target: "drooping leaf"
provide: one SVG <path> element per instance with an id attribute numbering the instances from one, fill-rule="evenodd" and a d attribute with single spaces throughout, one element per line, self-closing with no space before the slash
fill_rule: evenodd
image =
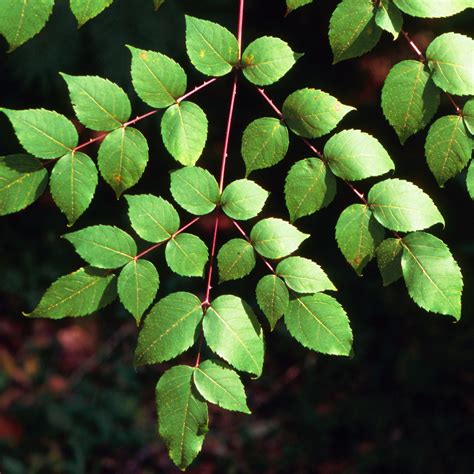
<path id="1" fill-rule="evenodd" d="M 438 108 L 440 101 L 440 92 L 431 79 L 429 69 L 421 61 L 405 60 L 393 66 L 386 78 L 382 91 L 382 108 L 385 116 L 396 132 L 402 144 L 412 135 L 425 127 L 431 120 Z"/>
<path id="2" fill-rule="evenodd" d="M 135 365 L 154 364 L 172 359 L 185 351 L 194 344 L 197 334 L 197 328 L 201 321 L 203 314 L 200 301 L 195 295 L 185 292 L 175 292 L 162 299 L 154 306 L 146 317 L 143 327 L 139 334 L 135 356 Z"/>
<path id="3" fill-rule="evenodd" d="M 466 178 L 466 185 L 470 196 L 474 201 L 474 161 L 471 161 L 471 163 L 468 169 L 467 175 Z"/>
<path id="4" fill-rule="evenodd" d="M 159 286 L 159 275 L 154 265 L 150 261 L 139 259 L 141 260 L 133 260 L 122 269 L 118 278 L 118 293 L 121 301 L 124 306 L 134 317 L 138 325 L 144 312 L 154 300 Z"/>
<path id="5" fill-rule="evenodd" d="M 384 287 L 385 286 L 389 285 L 402 277 L 402 273 L 401 260 L 403 247 L 402 244 L 401 239 L 395 238 L 387 238 L 377 248 L 376 252 L 378 265 L 382 278 Z"/>
<path id="6" fill-rule="evenodd" d="M 463 117 L 466 127 L 471 134 L 472 135 L 474 135 L 474 99 L 469 99 L 465 104 L 463 110 Z"/>
<path id="7" fill-rule="evenodd" d="M 238 62 L 238 45 L 237 40 L 233 34 L 225 28 L 218 24 L 205 20 L 198 19 L 190 16 L 186 16 L 186 47 L 189 58 L 198 71 L 210 76 L 222 76 L 230 72 L 235 64 Z"/>
<path id="8" fill-rule="evenodd" d="M 46 170 L 40 162 L 32 156 L 23 154 L 0 156 L 0 216 L 17 212 L 25 208 L 37 200 L 45 190 L 48 180 L 48 174 Z"/>
<path id="9" fill-rule="evenodd" d="M 256 287 L 256 297 L 258 305 L 266 317 L 270 325 L 272 332 L 277 323 L 283 315 L 287 308 L 289 303 L 289 293 L 287 287 L 281 278 L 275 275 L 267 275 L 260 279 Z"/>
<path id="10" fill-rule="evenodd" d="M 352 345 L 352 333 L 347 316 L 343 308 L 334 298 L 322 293 L 299 297 L 291 301 L 284 315 L 284 321 L 291 335 L 304 346 L 310 349 L 326 354 L 346 356 L 350 354 Z"/>
<path id="11" fill-rule="evenodd" d="M 313 0 L 286 0 L 287 10 L 287 14 L 301 7 L 309 4 L 313 2 Z"/>
<path id="12" fill-rule="evenodd" d="M 275 218 L 268 218 L 260 221 L 253 227 L 250 236 L 256 251 L 263 256 L 269 258 L 276 259 L 284 257 L 295 251 L 303 241 L 307 239 L 310 235 L 301 232 L 297 228 L 285 221 Z"/>
<path id="13" fill-rule="evenodd" d="M 93 225 L 71 233 L 65 234 L 63 237 L 73 245 L 77 253 L 87 262 L 95 267 L 109 269 L 117 268 L 125 265 L 133 260 L 137 252 L 137 248 L 134 240 L 125 232 L 115 226 L 101 225 Z"/>
<path id="14" fill-rule="evenodd" d="M 243 239 L 236 238 L 225 243 L 219 250 L 217 257 L 219 276 L 219 281 L 223 282 L 242 278 L 248 275 L 253 269 L 256 263 L 255 254 L 253 247 L 250 243 Z"/>
<path id="15" fill-rule="evenodd" d="M 86 22 L 100 14 L 101 12 L 112 4 L 113 0 L 70 0 L 70 7 L 73 13 L 77 20 L 79 27 L 83 26 Z"/>
<path id="16" fill-rule="evenodd" d="M 185 73 L 181 66 L 172 59 L 160 53 L 152 51 L 135 48 L 131 46 L 127 46 L 132 55 L 131 73 L 133 85 L 136 92 L 143 101 L 152 107 L 161 108 L 167 107 L 175 103 L 177 99 L 185 93 L 187 84 L 187 78 Z"/>
<path id="17" fill-rule="evenodd" d="M 164 144 L 169 153 L 179 162 L 185 166 L 190 166 L 194 165 L 201 155 L 203 151 L 207 138 L 208 123 L 207 118 L 203 110 L 197 105 L 188 101 L 184 101 L 178 104 L 173 105 L 167 109 L 162 118 L 161 125 L 161 133 Z"/>
<path id="18" fill-rule="evenodd" d="M 244 387 L 237 373 L 226 367 L 222 363 L 212 360 L 206 360 L 196 367 L 194 373 L 194 382 L 198 390 L 204 399 L 221 407 L 227 410 L 238 411 L 249 414 L 250 411 L 247 405 Z"/>
<path id="19" fill-rule="evenodd" d="M 445 17 L 453 15 L 460 12 L 469 7 L 473 6 L 472 0 L 435 0 L 437 1 L 429 0 L 393 0 L 396 5 L 404 12 L 412 16 L 419 17 L 432 18 Z"/>
<path id="20" fill-rule="evenodd" d="M 306 88 L 294 92 L 288 96 L 283 105 L 283 114 L 286 122 L 290 129 L 298 135 L 308 138 L 314 138 L 322 136 L 328 133 L 334 129 L 346 114 L 355 109 L 355 108 L 342 104 L 334 97 L 320 90 Z"/>
<path id="21" fill-rule="evenodd" d="M 402 261 L 403 276 L 409 293 L 413 300 L 423 309 L 437 313 L 454 316 L 456 320 L 460 320 L 461 310 L 461 297 L 463 285 L 461 272 L 448 247 L 439 239 L 430 234 L 423 232 L 416 232 L 405 236 L 402 241 L 403 248 Z"/>
<path id="22" fill-rule="evenodd" d="M 185 167 L 171 173 L 171 185 L 170 189 L 173 197 L 179 205 L 192 214 L 197 215 L 204 215 L 213 211 L 219 201 L 220 196 L 218 183 L 214 177 L 205 169 L 198 167 Z"/>
<path id="23" fill-rule="evenodd" d="M 168 448 L 170 458 L 182 471 L 189 466 L 200 451 L 208 428 L 208 411 L 207 406 L 192 384 L 194 369 L 190 367 L 181 365 L 170 368 L 161 377 L 156 387 L 156 393 L 159 433 Z"/>
<path id="24" fill-rule="evenodd" d="M 53 319 L 59 319 L 65 317 L 72 317 L 85 316 L 99 310 L 112 302 L 117 296 L 115 275 L 103 270 L 90 267 L 84 267 L 70 274 L 61 277 L 52 284 L 45 293 L 38 305 L 32 312 L 24 315 L 31 317 L 41 317 Z"/>
<path id="25" fill-rule="evenodd" d="M 285 185 L 285 198 L 291 221 L 292 222 L 301 217 L 310 215 L 320 209 L 329 205 L 333 200 L 335 196 L 337 186 L 335 177 L 323 161 L 317 158 L 308 158 L 297 162 L 292 166 L 286 178 Z"/>
<path id="26" fill-rule="evenodd" d="M 385 227 L 391 230 L 398 231 L 412 231 L 425 229 L 437 223 L 444 224 L 444 219 L 430 197 L 426 194 L 418 187 L 412 183 L 404 180 L 396 179 L 387 179 L 376 184 L 372 187 L 368 195 L 368 201 L 371 209 L 376 219 Z"/>
<path id="27" fill-rule="evenodd" d="M 264 189 L 253 181 L 245 179 L 239 179 L 229 184 L 224 190 L 222 194 L 221 201 L 222 210 L 231 218 L 239 220 L 246 220 L 255 217 L 260 213 L 270 193 Z"/>
<path id="28" fill-rule="evenodd" d="M 203 328 L 206 341 L 211 350 L 217 354 L 237 369 L 260 376 L 263 364 L 264 349 L 263 332 L 253 311 L 242 299 L 231 295 L 223 295 L 214 300 L 209 307 L 203 320 Z"/>
<path id="29" fill-rule="evenodd" d="M 264 117 L 255 120 L 248 125 L 243 134 L 241 151 L 246 167 L 246 173 L 247 177 L 253 170 L 268 168 L 280 162 L 285 156 L 288 150 L 289 142 L 288 129 L 279 119 Z"/>
<path id="30" fill-rule="evenodd" d="M 112 187 L 118 199 L 124 191 L 125 191 L 137 183 L 140 179 L 146 167 L 148 160 L 148 144 L 146 139 L 140 131 L 130 127 L 125 128 L 121 127 L 107 135 L 99 148 L 98 157 L 98 164 L 100 172 L 105 181 Z"/>
<path id="31" fill-rule="evenodd" d="M 381 0 L 378 5 L 378 7 L 375 16 L 375 21 L 377 26 L 393 35 L 395 41 L 398 37 L 403 25 L 403 17 L 400 11 L 391 0 Z"/>
<path id="32" fill-rule="evenodd" d="M 181 233 L 171 239 L 166 245 L 165 255 L 167 263 L 173 272 L 183 276 L 203 276 L 205 266 L 208 260 L 208 250 L 206 244 L 197 236 L 187 233 Z"/>
<path id="33" fill-rule="evenodd" d="M 0 112 L 3 112 L 8 118 L 12 124 L 19 141 L 25 150 L 36 157 L 45 159 L 56 158 L 70 152 L 77 145 L 78 139 L 77 131 L 72 123 L 64 116 L 53 111 L 42 109 L 15 110 L 0 108 Z"/>
<path id="34" fill-rule="evenodd" d="M 354 269 L 359 276 L 361 276 L 364 268 L 374 257 L 376 248 L 384 240 L 384 228 L 377 221 L 368 207 L 362 204 L 353 204 L 345 209 L 341 214 L 336 225 L 336 240 L 341 251 L 347 261 Z"/>
<path id="35" fill-rule="evenodd" d="M 387 152 L 377 139 L 368 134 L 358 130 L 344 130 L 332 136 L 326 143 L 324 150 L 324 154 L 331 170 L 336 176 L 350 181 L 363 179 L 384 174 L 395 168 L 394 164 Z"/>
<path id="36" fill-rule="evenodd" d="M 94 195 L 98 182 L 98 173 L 95 165 L 91 158 L 80 152 L 74 152 L 67 154 L 59 159 L 52 169 L 50 181 L 50 188 L 53 199 L 59 208 L 67 218 L 69 226 L 73 225 L 89 206 Z"/>

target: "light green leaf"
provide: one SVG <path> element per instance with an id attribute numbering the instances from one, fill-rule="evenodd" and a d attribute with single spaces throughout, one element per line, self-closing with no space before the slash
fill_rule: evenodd
<path id="1" fill-rule="evenodd" d="M 145 319 L 143 327 L 139 334 L 135 357 L 135 365 L 154 364 L 172 359 L 185 351 L 194 344 L 197 336 L 197 328 L 201 321 L 203 314 L 200 301 L 195 295 L 185 292 L 175 292 L 160 300 L 151 310 Z"/>
<path id="2" fill-rule="evenodd" d="M 245 240 L 236 238 L 227 242 L 221 247 L 217 256 L 219 275 L 219 282 L 221 283 L 226 281 L 239 279 L 244 277 L 252 271 L 256 262 L 254 249 L 250 243 Z"/>
<path id="3" fill-rule="evenodd" d="M 289 303 L 289 293 L 287 287 L 281 278 L 275 275 L 267 275 L 260 279 L 256 287 L 256 295 L 257 303 L 269 322 L 271 330 L 273 331 L 276 324 L 283 315 L 287 308 Z"/>
<path id="4" fill-rule="evenodd" d="M 246 220 L 257 216 L 262 210 L 270 193 L 264 189 L 253 181 L 245 179 L 239 179 L 229 184 L 223 191 L 221 201 L 222 210 L 231 218 L 239 220 Z"/>
<path id="5" fill-rule="evenodd" d="M 98 175 L 96 167 L 91 158 L 80 152 L 74 152 L 67 154 L 58 160 L 51 172 L 50 187 L 51 193 L 54 200 L 57 205 L 67 218 L 69 227 L 73 225 L 89 206 L 94 195 L 98 182 Z"/>
<path id="6" fill-rule="evenodd" d="M 171 185 L 170 189 L 173 197 L 179 205 L 192 214 L 197 215 L 204 215 L 213 211 L 219 201 L 220 196 L 218 183 L 214 177 L 205 169 L 198 167 L 185 167 L 171 173 Z"/>
<path id="7" fill-rule="evenodd" d="M 141 238 L 149 242 L 157 243 L 167 240 L 179 229 L 180 221 L 179 216 L 172 204 L 162 198 L 148 194 L 146 195 L 131 195 L 125 196 L 128 204 L 128 214 L 133 228 Z"/>
<path id="8" fill-rule="evenodd" d="M 200 451 L 208 428 L 208 412 L 207 405 L 196 391 L 192 383 L 194 369 L 183 365 L 173 367 L 165 372 L 160 379 L 156 387 L 156 392 L 159 434 L 163 439 L 169 451 L 169 455 L 172 460 L 182 471 L 189 466 Z"/>
<path id="9" fill-rule="evenodd" d="M 474 161 L 471 161 L 471 163 L 468 169 L 466 179 L 466 185 L 470 196 L 474 201 Z"/>
<path id="10" fill-rule="evenodd" d="M 463 110 L 463 117 L 466 127 L 471 134 L 472 135 L 474 135 L 474 99 L 469 99 L 465 104 Z"/>
<path id="11" fill-rule="evenodd" d="M 458 95 L 474 95 L 474 68 L 472 64 L 472 59 L 474 56 L 474 40 L 466 36 L 455 33 L 444 33 L 431 42 L 426 51 L 426 56 L 430 68 L 432 72 L 432 78 L 436 85 L 446 92 Z"/>
<path id="12" fill-rule="evenodd" d="M 174 159 L 186 166 L 190 166 L 194 165 L 202 154 L 207 139 L 208 123 L 207 118 L 203 110 L 197 105 L 191 102 L 185 101 L 168 108 L 162 117 L 161 126 L 161 134 L 165 146 Z"/>
<path id="13" fill-rule="evenodd" d="M 329 205 L 333 200 L 335 196 L 337 186 L 335 177 L 323 161 L 316 158 L 308 158 L 297 162 L 292 166 L 286 178 L 285 185 L 285 197 L 286 203 L 290 216 L 292 222 L 301 217 L 310 215 L 320 209 Z"/>
<path id="14" fill-rule="evenodd" d="M 389 285 L 402 277 L 402 270 L 401 263 L 402 251 L 403 249 L 401 239 L 395 238 L 387 238 L 377 248 L 376 252 L 378 265 L 382 278 L 384 287 L 385 286 Z"/>
<path id="15" fill-rule="evenodd" d="M 124 306 L 134 317 L 138 325 L 144 312 L 154 300 L 159 286 L 159 275 L 154 265 L 150 262 L 146 260 L 133 260 L 122 269 L 118 278 L 118 293 L 121 301 Z"/>
<path id="16" fill-rule="evenodd" d="M 264 349 L 263 332 L 253 311 L 245 302 L 236 296 L 224 295 L 214 300 L 209 307 L 203 320 L 203 328 L 206 341 L 211 350 L 217 354 L 237 369 L 260 376 L 263 364 Z"/>
<path id="17" fill-rule="evenodd" d="M 79 27 L 83 26 L 86 22 L 95 17 L 112 4 L 113 0 L 70 0 L 70 7 L 73 13 L 77 20 Z"/>
<path id="18" fill-rule="evenodd" d="M 48 173 L 41 163 L 36 159 L 28 155 L 20 154 L 0 157 L 0 216 L 9 214 L 20 211 L 28 206 L 38 199 L 45 190 L 48 180 Z"/>
<path id="19" fill-rule="evenodd" d="M 198 71 L 210 76 L 222 76 L 230 72 L 235 64 L 238 62 L 238 45 L 237 40 L 234 35 L 225 28 L 220 25 L 209 21 L 196 18 L 190 16 L 186 16 L 186 47 L 189 58 Z"/>
<path id="20" fill-rule="evenodd" d="M 76 251 L 82 258 L 95 267 L 108 269 L 117 268 L 125 265 L 131 261 L 136 256 L 137 250 L 134 240 L 125 232 L 115 226 L 101 225 L 90 226 L 78 231 L 66 234 L 63 237 L 73 245 Z"/>
<path id="21" fill-rule="evenodd" d="M 290 302 L 284 316 L 285 323 L 291 335 L 305 347 L 326 354 L 349 356 L 352 346 L 352 333 L 347 316 L 343 308 L 334 298 L 322 293 L 299 297 Z"/>
<path id="22" fill-rule="evenodd" d="M 208 250 L 206 245 L 201 239 L 194 235 L 187 233 L 181 233 L 173 238 L 167 243 L 165 253 L 167 263 L 171 270 L 180 275 L 190 277 L 195 276 L 202 277 L 204 272 L 204 268 L 208 260 Z"/>
<path id="23" fill-rule="evenodd" d="M 90 267 L 84 267 L 70 274 L 61 277 L 52 284 L 45 293 L 38 305 L 32 312 L 24 315 L 31 317 L 41 317 L 53 319 L 59 319 L 65 317 L 72 317 L 85 316 L 99 310 L 112 302 L 117 297 L 116 288 L 116 276 L 106 271 Z"/>
<path id="24" fill-rule="evenodd" d="M 250 412 L 246 402 L 246 396 L 244 387 L 237 373 L 226 367 L 220 362 L 210 360 L 206 360 L 196 367 L 194 373 L 194 382 L 198 390 L 204 399 L 221 407 L 227 410 L 238 411 L 249 414 Z"/>
<path id="25" fill-rule="evenodd" d="M 306 88 L 294 92 L 288 96 L 283 105 L 283 114 L 286 122 L 289 127 L 295 134 L 308 138 L 315 138 L 325 135 L 334 129 L 346 114 L 355 109 L 355 108 L 342 104 L 334 97 L 320 90 Z"/>
<path id="26" fill-rule="evenodd" d="M 294 10 L 301 7 L 309 4 L 313 2 L 313 0 L 286 0 L 287 10 L 287 14 L 288 14 Z"/>
<path id="27" fill-rule="evenodd" d="M 370 207 L 376 219 L 385 227 L 391 230 L 398 231 L 412 231 L 425 229 L 437 223 L 444 224 L 444 219 L 430 197 L 426 194 L 418 187 L 412 183 L 404 180 L 396 179 L 387 179 L 376 184 L 372 187 L 368 195 L 368 199 Z"/>
<path id="28" fill-rule="evenodd" d="M 53 111 L 42 109 L 15 110 L 0 108 L 0 112 L 3 112 L 9 119 L 21 144 L 25 150 L 38 158 L 42 158 L 46 159 L 59 157 L 71 151 L 77 145 L 78 139 L 77 131 L 72 123 L 64 116 Z"/>
<path id="29" fill-rule="evenodd" d="M 136 92 L 143 101 L 152 107 L 161 108 L 167 107 L 175 103 L 177 99 L 185 93 L 187 84 L 187 78 L 185 73 L 181 66 L 172 59 L 160 53 L 152 51 L 135 48 L 131 46 L 127 46 L 132 55 L 131 73 L 133 85 Z"/>
<path id="30" fill-rule="evenodd" d="M 117 129 L 106 136 L 99 149 L 98 156 L 98 164 L 101 174 L 104 179 L 112 188 L 115 192 L 118 199 L 124 191 L 125 191 L 137 183 L 140 179 L 146 167 L 148 160 L 148 144 L 146 139 L 140 131 L 130 127 Z"/>
<path id="31" fill-rule="evenodd" d="M 246 174 L 247 176 L 253 171 L 270 167 L 281 161 L 285 156 L 288 150 L 289 144 L 288 128 L 280 120 L 273 118 L 264 117 L 255 120 L 248 125 L 243 134 L 241 151 L 246 167 Z"/>
<path id="32" fill-rule="evenodd" d="M 52 12 L 54 4 L 54 0 L 36 0 L 32 1 L 26 0 L 2 0 L 0 11 L 0 34 L 4 36 L 10 46 L 9 53 L 23 44 L 42 30 Z"/>
<path id="33" fill-rule="evenodd" d="M 402 261 L 403 274 L 408 291 L 412 299 L 423 309 L 437 313 L 454 316 L 456 320 L 460 320 L 461 310 L 461 297 L 463 285 L 462 276 L 458 265 L 452 256 L 447 246 L 441 240 L 425 232 L 417 232 L 405 236 L 402 241 L 403 248 Z"/>
<path id="34" fill-rule="evenodd" d="M 395 168 L 394 164 L 387 152 L 377 139 L 368 134 L 358 130 L 344 130 L 331 137 L 324 147 L 324 154 L 331 170 L 338 177 L 351 181 L 363 179 L 384 174 Z"/>
<path id="35" fill-rule="evenodd" d="M 369 51 L 378 43 L 382 30 L 375 24 L 375 3 L 371 0 L 343 0 L 338 5 L 331 16 L 329 28 L 329 38 L 334 58 L 333 63 L 334 64 L 343 60 L 358 57 Z"/>
<path id="36" fill-rule="evenodd" d="M 113 130 L 119 127 L 129 119 L 131 114 L 131 105 L 127 94 L 117 85 L 109 80 L 94 76 L 72 76 L 62 73 L 61 74 L 67 85 L 71 101 L 76 115 L 80 122 L 90 129 L 98 131 L 108 131 Z"/>
<path id="37" fill-rule="evenodd" d="M 472 0 L 435 0 L 437 1 L 429 0 L 393 0 L 396 5 L 404 12 L 412 16 L 418 17 L 431 18 L 445 17 L 453 15 L 460 12 L 469 7 L 474 7 Z"/>
<path id="38" fill-rule="evenodd" d="M 403 25 L 403 17 L 400 11 L 391 0 L 381 0 L 378 5 L 378 7 L 375 16 L 375 21 L 377 26 L 393 35 L 395 41 L 398 37 Z"/>
<path id="39" fill-rule="evenodd" d="M 472 156 L 472 140 L 469 136 L 461 116 L 455 115 L 450 115 L 439 118 L 430 128 L 426 139 L 425 148 L 425 153 L 428 165 L 435 177 L 439 185 L 443 186 L 446 181 L 455 176 L 466 167 Z"/>
<path id="40" fill-rule="evenodd" d="M 285 221 L 275 218 L 268 218 L 258 222 L 251 231 L 250 238 L 257 252 L 263 256 L 269 258 L 276 259 L 284 257 L 295 251 L 303 241 L 307 239 L 310 235 L 300 232 L 297 228 Z"/>
<path id="41" fill-rule="evenodd" d="M 382 108 L 385 116 L 396 132 L 402 144 L 412 135 L 425 127 L 431 120 L 438 108 L 440 101 L 440 92 L 431 79 L 429 70 L 421 61 L 405 60 L 393 66 L 386 78 L 382 91 Z"/>
<path id="42" fill-rule="evenodd" d="M 341 214 L 336 225 L 336 240 L 341 251 L 347 261 L 354 269 L 359 276 L 361 276 L 364 268 L 374 257 L 376 248 L 384 240 L 384 228 L 377 222 L 369 208 L 362 204 L 353 204 L 345 209 Z"/>

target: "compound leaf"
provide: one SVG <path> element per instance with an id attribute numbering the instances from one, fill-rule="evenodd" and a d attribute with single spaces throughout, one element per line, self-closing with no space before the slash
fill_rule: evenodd
<path id="1" fill-rule="evenodd" d="M 242 278 L 249 274 L 255 266 L 256 261 L 253 246 L 245 240 L 237 238 L 225 243 L 220 249 L 217 258 L 220 283 L 231 280 L 234 280 Z"/>
<path id="2" fill-rule="evenodd" d="M 187 233 L 181 233 L 174 237 L 167 243 L 165 253 L 167 263 L 171 270 L 180 275 L 189 277 L 196 276 L 200 277 L 203 276 L 204 268 L 208 260 L 208 250 L 206 244 L 197 236 Z"/>
<path id="3" fill-rule="evenodd" d="M 260 213 L 264 206 L 269 194 L 267 191 L 253 181 L 245 179 L 239 179 L 229 184 L 224 190 L 222 194 L 221 201 L 222 210 L 231 218 L 239 220 L 246 220 L 256 216 Z"/>
<path id="4" fill-rule="evenodd" d="M 378 5 L 378 7 L 375 16 L 375 21 L 377 26 L 393 35 L 395 41 L 398 37 L 403 25 L 403 17 L 400 11 L 391 0 L 381 0 Z"/>
<path id="5" fill-rule="evenodd" d="M 396 5 L 404 12 L 412 16 L 419 17 L 430 18 L 447 17 L 458 13 L 469 7 L 474 6 L 471 0 L 435 0 L 437 1 L 429 0 L 393 0 Z"/>
<path id="6" fill-rule="evenodd" d="M 270 325 L 271 330 L 273 331 L 276 324 L 283 315 L 287 308 L 289 303 L 289 293 L 287 287 L 281 278 L 275 275 L 267 275 L 260 279 L 256 287 L 256 297 L 258 305 L 266 317 Z"/>
<path id="7" fill-rule="evenodd" d="M 378 246 L 376 251 L 378 267 L 382 277 L 384 287 L 385 286 L 389 285 L 402 277 L 402 273 L 401 260 L 403 247 L 402 244 L 401 239 L 395 238 L 387 238 Z"/>
<path id="8" fill-rule="evenodd" d="M 86 22 L 100 14 L 104 10 L 112 4 L 113 0 L 70 0 L 70 7 L 73 13 L 77 20 L 79 27 L 83 26 Z"/>

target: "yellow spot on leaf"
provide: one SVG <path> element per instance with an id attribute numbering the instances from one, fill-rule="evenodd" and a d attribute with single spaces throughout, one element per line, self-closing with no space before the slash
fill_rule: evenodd
<path id="1" fill-rule="evenodd" d="M 205 57 L 206 53 L 206 52 L 203 48 L 201 51 L 200 49 L 199 56 L 201 59 Z"/>

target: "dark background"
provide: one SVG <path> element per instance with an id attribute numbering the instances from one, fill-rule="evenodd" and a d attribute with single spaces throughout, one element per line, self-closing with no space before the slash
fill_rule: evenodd
<path id="1" fill-rule="evenodd" d="M 396 177 L 411 180 L 430 194 L 447 220 L 445 230 L 438 226 L 432 231 L 447 243 L 462 268 L 465 282 L 463 317 L 456 325 L 451 318 L 423 312 L 410 300 L 402 280 L 384 289 L 374 262 L 359 279 L 338 252 L 334 237 L 334 226 L 341 211 L 357 199 L 341 182 L 335 202 L 328 208 L 298 221 L 298 228 L 312 234 L 299 253 L 320 263 L 339 289 L 337 297 L 349 314 L 354 334 L 353 358 L 330 357 L 306 351 L 290 337 L 282 323 L 266 339 L 265 374 L 258 380 L 245 379 L 252 416 L 210 409 L 210 430 L 201 453 L 189 473 L 471 473 L 473 468 L 472 441 L 473 386 L 472 357 L 473 325 L 473 275 L 472 206 L 461 174 L 440 190 L 426 165 L 423 152 L 425 131 L 409 139 L 403 148 L 380 109 L 380 88 L 392 63 L 415 57 L 402 37 L 394 43 L 386 32 L 372 53 L 333 66 L 327 35 L 329 17 L 337 1 L 319 1 L 284 18 L 284 0 L 247 1 L 244 29 L 244 43 L 263 35 L 274 35 L 287 40 L 294 50 L 307 53 L 284 79 L 266 90 L 279 106 L 290 92 L 303 87 L 320 88 L 359 110 L 345 117 L 339 128 L 359 128 L 378 137 L 396 163 Z M 24 319 L 20 311 L 31 310 L 52 280 L 82 265 L 70 245 L 58 237 L 67 231 L 65 220 L 47 194 L 22 213 L 1 218 L 0 224 L 0 473 L 176 473 L 155 430 L 154 385 L 167 364 L 134 370 L 133 353 L 137 332 L 134 321 L 117 302 L 93 317 L 53 321 Z M 190 88 L 205 79 L 192 68 L 184 52 L 184 13 L 216 21 L 236 32 L 237 1 L 170 0 L 155 14 L 149 0 L 116 0 L 112 7 L 78 31 L 66 1 L 59 1 L 47 26 L 39 35 L 10 55 L 5 41 L 0 41 L 0 105 L 18 109 L 40 107 L 50 108 L 74 118 L 65 85 L 58 73 L 99 75 L 115 81 L 130 94 L 136 115 L 149 110 L 131 89 L 129 53 L 124 43 L 169 54 L 186 68 Z M 210 122 L 208 143 L 199 164 L 218 172 L 232 78 L 226 77 L 192 98 L 206 110 Z M 170 199 L 168 171 L 177 166 L 162 145 L 159 130 L 159 114 L 138 124 L 150 143 L 150 160 L 145 177 L 131 192 L 150 192 Z M 252 86 L 241 80 L 230 152 L 227 180 L 243 177 L 244 167 L 239 153 L 241 133 L 250 120 L 273 113 Z M 293 162 L 311 155 L 294 135 L 287 158 L 273 169 L 255 172 L 251 177 L 273 192 L 264 215 L 287 218 L 283 197 L 284 177 Z M 117 201 L 111 189 L 102 180 L 90 208 L 74 227 L 81 228 L 98 222 L 129 228 L 124 200 Z M 405 18 L 405 27 L 423 49 L 437 35 L 450 30 L 471 35 L 472 15 L 465 12 L 449 19 L 427 20 Z M 181 288 L 203 293 L 205 281 L 175 277 L 166 270 L 161 251 L 152 256 L 161 271 L 160 297 Z M 251 278 L 216 288 L 212 294 L 234 293 L 254 304 L 254 287 L 265 268 L 258 266 Z M 21 149 L 7 120 L 0 116 L 0 154 L 15 153 Z M 194 230 L 209 242 L 212 224 L 204 218 Z M 224 222 L 219 242 L 236 235 Z M 438 115 L 454 112 L 444 96 Z M 178 360 L 183 363 L 192 362 L 196 354 L 194 348 Z M 367 193 L 372 183 L 369 179 L 358 187 Z M 327 137 L 314 142 L 321 150 Z M 81 130 L 81 142 L 91 136 Z M 95 145 L 88 150 L 94 157 Z"/>

